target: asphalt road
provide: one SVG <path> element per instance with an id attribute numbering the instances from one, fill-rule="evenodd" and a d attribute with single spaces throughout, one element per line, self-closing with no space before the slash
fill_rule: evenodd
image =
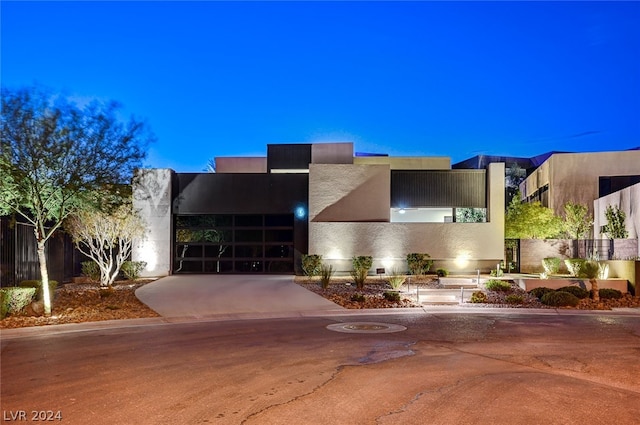
<path id="1" fill-rule="evenodd" d="M 539 315 L 514 312 L 507 314 L 424 313 L 376 316 L 345 316 L 179 323 L 141 322 L 141 326 L 45 334 L 1 339 L 1 406 L 3 422 L 31 423 L 43 418 L 67 424 L 495 424 L 638 424 L 640 420 L 640 316 L 607 314 Z M 328 330 L 326 326 L 342 322 L 381 322 L 404 326 L 408 329 L 393 333 L 345 333 Z"/>

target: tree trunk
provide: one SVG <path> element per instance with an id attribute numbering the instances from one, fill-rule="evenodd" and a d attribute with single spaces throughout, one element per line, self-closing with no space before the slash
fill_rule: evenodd
<path id="1" fill-rule="evenodd" d="M 591 291 L 592 299 L 595 301 L 599 301 L 599 291 L 598 284 L 596 279 L 592 279 L 588 281 L 591 283 Z"/>
<path id="2" fill-rule="evenodd" d="M 44 313 L 46 317 L 51 316 L 51 298 L 50 293 L 48 272 L 45 251 L 45 241 L 37 239 L 37 249 L 40 266 L 42 291 L 44 306 Z"/>

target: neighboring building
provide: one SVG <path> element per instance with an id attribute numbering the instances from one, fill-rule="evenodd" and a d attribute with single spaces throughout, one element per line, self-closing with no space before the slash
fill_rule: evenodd
<path id="1" fill-rule="evenodd" d="M 179 173 L 166 169 L 140 170 L 134 184 L 134 203 L 148 223 L 147 237 L 134 245 L 133 260 L 147 261 L 146 276 L 180 273 L 292 273 L 299 270 L 302 254 L 319 254 L 341 272 L 350 271 L 352 256 L 373 255 L 375 268 L 406 270 L 406 254 L 413 252 L 429 253 L 436 261 L 435 267 L 444 267 L 453 272 L 489 271 L 502 259 L 504 251 L 504 164 L 497 163 L 480 170 L 451 170 L 449 158 L 399 158 L 384 156 L 354 156 L 352 143 L 267 145 L 267 158 L 216 158 L 216 173 Z M 480 208 L 486 211 L 486 223 L 455 223 L 456 211 L 460 208 Z"/>
<path id="2" fill-rule="evenodd" d="M 638 240 L 640 236 L 640 182 L 628 186 L 614 192 L 606 194 L 593 202 L 594 214 L 594 228 L 595 238 L 607 239 L 607 235 L 602 231 L 607 222 L 605 212 L 608 206 L 616 206 L 625 213 L 626 218 L 625 223 L 628 234 L 627 239 L 634 239 Z M 636 252 L 625 252 L 618 248 L 616 250 L 616 258 L 623 259 L 636 256 L 640 257 L 640 244 L 636 243 Z"/>
<path id="3" fill-rule="evenodd" d="M 559 152 L 549 152 L 531 158 L 521 157 L 502 156 L 490 155 L 478 155 L 452 165 L 452 169 L 485 169 L 489 164 L 496 163 L 504 163 L 507 168 L 511 166 L 516 165 L 526 170 L 528 176 L 530 174 L 552 155 Z"/>
<path id="4" fill-rule="evenodd" d="M 526 201 L 540 201 L 542 205 L 551 208 L 558 215 L 564 216 L 564 205 L 569 202 L 583 204 L 589 207 L 589 215 L 593 214 L 593 201 L 613 190 L 617 190 L 621 186 L 621 182 L 629 182 L 640 177 L 640 150 L 635 149 L 625 151 L 578 153 L 554 153 L 520 184 L 521 198 Z"/>

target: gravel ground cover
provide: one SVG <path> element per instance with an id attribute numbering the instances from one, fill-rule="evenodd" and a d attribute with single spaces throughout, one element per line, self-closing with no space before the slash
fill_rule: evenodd
<path id="1" fill-rule="evenodd" d="M 160 316 L 137 299 L 134 293 L 136 289 L 150 282 L 150 280 L 133 282 L 129 281 L 116 282 L 110 290 L 100 290 L 97 284 L 66 284 L 56 289 L 52 306 L 52 317 L 45 317 L 36 313 L 30 308 L 25 309 L 21 314 L 7 317 L 0 321 L 0 328 L 13 328 L 71 323 L 77 323 L 98 321 L 155 317 Z"/>
<path id="2" fill-rule="evenodd" d="M 414 294 L 410 294 L 405 283 L 401 289 L 401 302 L 387 301 L 383 296 L 384 292 L 392 289 L 383 278 L 376 277 L 367 279 L 364 289 L 357 289 L 350 278 L 344 277 L 334 278 L 327 289 L 322 289 L 317 278 L 296 277 L 296 283 L 315 293 L 324 297 L 348 309 L 379 308 L 422 307 L 422 304 L 418 304 Z M 464 303 L 461 307 L 514 308 L 556 308 L 544 305 L 534 296 L 524 291 L 514 283 L 511 283 L 511 290 L 506 292 L 498 291 L 486 291 L 487 303 Z M 625 293 L 621 299 L 604 299 L 599 302 L 584 298 L 577 307 L 562 307 L 584 310 L 610 310 L 614 308 L 640 308 L 640 297 L 636 297 Z M 437 276 L 424 276 L 420 277 L 412 277 L 408 288 L 415 292 L 416 287 L 423 289 L 433 289 L 444 288 L 438 282 Z M 523 298 L 521 303 L 507 302 L 508 295 L 519 295 Z M 361 294 L 365 296 L 365 301 L 353 301 L 354 294 Z M 475 291 L 469 288 L 464 291 Z"/>
<path id="3" fill-rule="evenodd" d="M 20 314 L 7 317 L 0 321 L 0 329 L 112 320 L 158 317 L 159 315 L 138 300 L 135 296 L 136 289 L 150 282 L 149 280 L 116 282 L 110 291 L 100 290 L 97 284 L 66 284 L 56 289 L 51 318 L 39 315 L 29 308 Z M 306 277 L 295 277 L 295 283 L 348 309 L 399 308 L 421 307 L 413 294 L 407 293 L 406 283 L 401 289 L 401 301 L 390 301 L 384 298 L 384 293 L 392 289 L 382 277 L 372 277 L 367 280 L 363 289 L 357 289 L 350 277 L 335 277 L 328 289 L 322 289 L 317 279 L 310 279 Z M 487 291 L 487 303 L 464 303 L 462 307 L 549 308 L 513 284 L 510 292 Z M 594 301 L 589 299 L 583 299 L 575 309 L 588 310 L 609 310 L 613 308 L 640 308 L 640 298 L 625 294 L 622 299 Z M 411 277 L 409 290 L 442 288 L 435 276 Z M 524 298 L 521 304 L 508 303 L 506 297 L 510 294 L 520 295 Z M 356 300 L 355 294 L 364 295 L 364 299 Z"/>

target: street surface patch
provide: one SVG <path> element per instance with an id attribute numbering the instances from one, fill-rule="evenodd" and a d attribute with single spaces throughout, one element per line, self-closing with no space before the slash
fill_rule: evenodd
<path id="1" fill-rule="evenodd" d="M 400 325 L 375 322 L 349 322 L 345 323 L 340 323 L 328 325 L 327 329 L 338 332 L 349 333 L 390 333 L 403 331 L 407 329 L 406 327 Z"/>

